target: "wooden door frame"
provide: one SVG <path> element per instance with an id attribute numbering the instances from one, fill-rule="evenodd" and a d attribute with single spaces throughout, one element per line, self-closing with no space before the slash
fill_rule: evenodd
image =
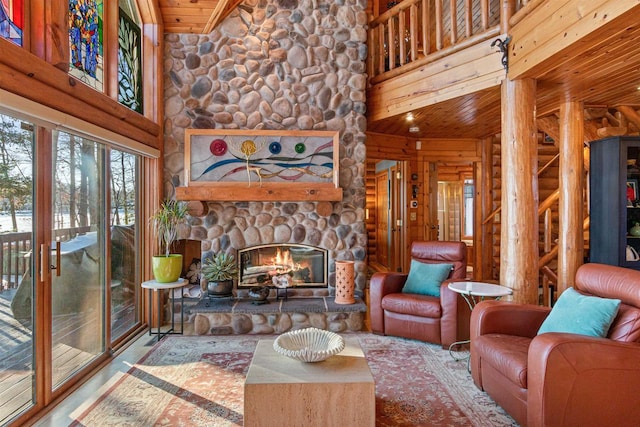
<path id="1" fill-rule="evenodd" d="M 389 242 L 389 211 L 388 206 L 390 205 L 389 170 L 387 169 L 380 172 L 375 172 L 374 182 L 375 180 L 375 214 L 374 212 L 376 231 L 376 250 L 375 263 L 382 267 L 391 269 L 389 258 L 389 252 L 388 248 Z M 379 187 L 378 182 L 384 178 L 386 191 L 385 193 L 386 205 L 385 214 L 387 226 L 386 230 L 387 230 L 384 241 L 384 247 L 386 250 L 384 263 L 380 262 L 381 246 L 380 241 L 379 228 L 378 226 L 381 215 L 378 202 L 380 198 Z"/>
<path id="2" fill-rule="evenodd" d="M 390 213 L 389 218 L 393 233 L 390 240 L 391 250 L 389 265 L 391 271 L 398 272 L 408 272 L 410 263 L 408 255 L 409 252 L 407 247 L 409 211 L 410 210 L 408 192 L 409 163 L 404 160 L 398 160 L 394 159 L 395 164 L 391 169 L 390 183 L 389 187 L 390 191 Z"/>
<path id="3" fill-rule="evenodd" d="M 410 204 L 409 196 L 407 193 L 409 186 L 407 179 L 409 175 L 409 162 L 405 160 L 389 159 L 376 159 L 375 163 L 386 160 L 396 162 L 395 166 L 388 168 L 391 172 L 388 177 L 390 182 L 389 186 L 389 202 L 390 204 L 389 225 L 396 229 L 390 239 L 390 243 L 393 249 L 390 252 L 388 266 L 389 271 L 394 271 L 407 272 L 410 264 L 409 250 L 407 245 L 408 239 L 408 223 Z M 374 173 L 374 181 L 377 182 L 378 173 Z M 379 241 L 376 245 L 376 252 L 379 246 Z M 376 211 L 374 215 L 376 219 L 378 215 Z M 400 219 L 400 225 L 395 221 Z M 377 192 L 377 183 L 374 190 Z M 372 262 L 377 262 L 377 258 Z M 375 197 L 377 200 L 377 193 Z"/>

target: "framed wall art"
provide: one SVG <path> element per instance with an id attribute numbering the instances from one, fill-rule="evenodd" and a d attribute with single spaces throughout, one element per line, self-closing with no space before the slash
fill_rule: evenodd
<path id="1" fill-rule="evenodd" d="M 339 133 L 331 131 L 299 131 L 187 129 L 185 133 L 185 187 L 177 187 L 178 198 L 192 200 L 318 200 L 342 200 L 342 190 L 338 187 L 339 167 Z"/>

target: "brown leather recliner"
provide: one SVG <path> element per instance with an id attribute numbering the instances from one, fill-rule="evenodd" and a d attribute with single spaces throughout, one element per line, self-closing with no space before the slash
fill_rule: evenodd
<path id="1" fill-rule="evenodd" d="M 605 339 L 566 333 L 548 333 L 537 335 L 538 330 L 551 309 L 547 307 L 492 301 L 481 302 L 473 310 L 471 322 L 471 369 L 474 382 L 481 389 L 485 391 L 519 423 L 528 426 L 636 426 L 640 421 L 640 283 L 640 271 L 607 265 L 591 263 L 583 265 L 578 269 L 573 287 L 582 294 L 622 300 L 619 310 Z"/>
<path id="2" fill-rule="evenodd" d="M 402 293 L 402 289 L 407 278 L 408 273 L 375 273 L 370 279 L 370 312 L 372 333 L 377 334 L 396 336 L 434 343 L 447 347 L 454 342 L 468 339 L 469 333 L 470 309 L 461 296 L 447 288 L 447 284 L 453 279 L 464 280 L 466 276 L 467 260 L 466 261 L 467 249 L 463 242 L 438 241 L 422 241 L 413 243 L 411 247 L 411 258 L 424 263 L 449 263 L 454 265 L 448 279 L 441 285 L 439 298 L 425 295 Z"/>

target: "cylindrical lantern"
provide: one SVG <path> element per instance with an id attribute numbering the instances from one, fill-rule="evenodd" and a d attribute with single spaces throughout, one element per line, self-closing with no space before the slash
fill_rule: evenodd
<path id="1" fill-rule="evenodd" d="M 355 280 L 354 261 L 335 261 L 336 282 L 335 283 L 335 304 L 351 304 L 355 303 L 354 290 L 355 292 Z"/>

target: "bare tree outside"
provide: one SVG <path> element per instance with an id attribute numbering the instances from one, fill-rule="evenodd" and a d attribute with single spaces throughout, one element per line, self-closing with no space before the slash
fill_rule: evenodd
<path id="1" fill-rule="evenodd" d="M 136 161 L 136 156 L 128 153 L 117 150 L 111 150 L 111 204 L 112 214 L 111 221 L 112 225 L 128 225 L 135 223 L 135 205 Z"/>
<path id="2" fill-rule="evenodd" d="M 17 219 L 17 212 L 21 210 L 31 210 L 32 204 L 32 160 L 31 156 L 33 140 L 33 132 L 32 125 L 11 117 L 0 114 L 0 212 L 9 214 L 11 218 L 11 228 L 0 225 L 0 232 L 16 232 L 20 230 Z"/>

